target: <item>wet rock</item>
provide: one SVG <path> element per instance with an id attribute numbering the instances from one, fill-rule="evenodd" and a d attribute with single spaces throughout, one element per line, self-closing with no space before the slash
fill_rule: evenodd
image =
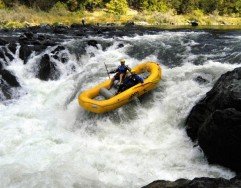
<path id="1" fill-rule="evenodd" d="M 144 188 L 164 188 L 168 187 L 172 188 L 177 187 L 181 188 L 182 187 L 186 187 L 187 185 L 190 181 L 191 180 L 184 179 L 180 179 L 175 181 L 174 182 L 162 180 L 158 180 L 151 183 L 143 187 Z"/>
<path id="2" fill-rule="evenodd" d="M 50 80 L 57 80 L 59 78 L 60 74 L 59 70 L 57 68 L 55 63 L 51 61 L 49 55 L 47 54 L 45 54 L 42 58 L 39 64 L 39 69 L 37 74 L 37 78 L 38 78 L 45 81 Z"/>
<path id="3" fill-rule="evenodd" d="M 16 53 L 17 48 L 17 44 L 12 42 L 7 46 L 10 51 L 14 54 Z"/>
<path id="4" fill-rule="evenodd" d="M 8 64 L 8 62 L 13 60 L 14 58 L 8 51 L 6 47 L 4 47 L 0 49 L 0 58 L 2 58 L 5 63 Z"/>
<path id="5" fill-rule="evenodd" d="M 198 26 L 198 21 L 193 20 L 193 21 L 190 22 L 192 26 Z"/>
<path id="6" fill-rule="evenodd" d="M 204 125 L 200 127 L 198 134 L 198 141 L 200 146 L 206 155 L 209 162 L 212 163 L 216 163 L 230 168 L 240 173 L 241 169 L 241 162 L 240 164 L 241 154 L 241 112 L 233 108 L 229 108 L 222 110 L 217 110 L 212 113 L 209 118 L 204 124 Z"/>
<path id="7" fill-rule="evenodd" d="M 63 54 L 62 55 L 60 61 L 63 63 L 67 63 L 69 60 L 69 58 L 67 54 L 65 53 Z"/>
<path id="8" fill-rule="evenodd" d="M 67 29 L 69 28 L 66 26 L 59 25 L 61 26 L 55 26 L 53 29 L 53 33 L 60 34 L 64 34 L 68 32 Z"/>
<path id="9" fill-rule="evenodd" d="M 216 163 L 230 168 L 240 173 L 241 169 L 241 165 L 240 161 L 241 155 L 241 108 L 241 68 L 237 68 L 234 70 L 226 73 L 221 76 L 215 84 L 213 88 L 207 93 L 205 97 L 196 104 L 191 111 L 186 121 L 186 130 L 189 137 L 193 140 L 198 140 L 199 145 L 203 150 L 207 158 L 210 163 Z"/>
<path id="10" fill-rule="evenodd" d="M 71 24 L 70 28 L 81 28 L 83 26 L 80 24 L 75 23 Z"/>
<path id="11" fill-rule="evenodd" d="M 0 37 L 0 45 L 4 46 L 5 45 L 9 43 L 9 42 L 4 39 L 1 39 Z"/>
<path id="12" fill-rule="evenodd" d="M 87 43 L 90 47 L 91 46 L 98 48 L 97 44 L 99 43 L 95 40 L 88 40 Z"/>
<path id="13" fill-rule="evenodd" d="M 3 66 L 4 63 L 0 60 L 0 72 L 2 70 Z"/>
<path id="14" fill-rule="evenodd" d="M 124 47 L 124 44 L 120 43 L 119 45 L 118 43 L 118 48 L 120 48 Z"/>
<path id="15" fill-rule="evenodd" d="M 54 54 L 61 52 L 59 51 L 65 50 L 65 47 L 63 46 L 58 46 L 52 51 L 50 52 Z"/>
<path id="16" fill-rule="evenodd" d="M 4 54 L 3 48 L 0 48 L 0 58 L 4 60 L 5 62 L 6 60 Z"/>
<path id="17" fill-rule="evenodd" d="M 85 36 L 86 34 L 84 30 L 80 30 L 82 31 L 76 31 L 75 34 L 77 36 Z"/>
<path id="18" fill-rule="evenodd" d="M 108 23 L 105 25 L 110 26 L 112 27 L 118 25 L 115 23 Z"/>
<path id="19" fill-rule="evenodd" d="M 32 32 L 25 32 L 24 35 L 29 39 L 33 39 L 34 35 Z"/>
<path id="20" fill-rule="evenodd" d="M 56 44 L 56 42 L 52 41 L 48 39 L 49 40 L 44 41 L 42 44 L 45 46 L 55 46 Z"/>
<path id="21" fill-rule="evenodd" d="M 38 36 L 37 34 L 37 38 L 39 41 L 43 41 L 46 40 L 46 36 L 41 34 L 39 34 Z"/>
<path id="22" fill-rule="evenodd" d="M 31 45 L 22 45 L 20 48 L 19 52 L 19 56 L 24 62 L 24 64 L 26 64 L 28 60 L 28 59 L 33 52 L 36 52 L 36 54 L 39 54 L 43 52 L 47 47 L 46 45 L 40 44 L 42 45 L 37 45 L 31 46 L 33 45 L 29 46 Z"/>
<path id="23" fill-rule="evenodd" d="M 136 24 L 132 21 L 128 22 L 125 24 L 125 27 L 131 27 L 135 25 Z"/>
<path id="24" fill-rule="evenodd" d="M 23 45 L 29 44 L 29 40 L 25 35 L 21 35 L 19 38 L 19 42 L 22 46 Z"/>
<path id="25" fill-rule="evenodd" d="M 2 70 L 0 71 L 1 79 L 2 79 L 6 81 L 9 86 L 14 87 L 20 87 L 20 85 L 16 78 L 10 71 L 6 70 Z"/>
<path id="26" fill-rule="evenodd" d="M 30 44 L 35 45 L 42 45 L 43 43 L 42 42 L 38 40 L 35 40 Z"/>
<path id="27" fill-rule="evenodd" d="M 24 65 L 25 63 L 26 65 L 28 58 L 32 52 L 31 48 L 27 45 L 22 45 L 20 48 L 19 53 L 19 57 L 24 61 Z"/>
<path id="28" fill-rule="evenodd" d="M 46 33 L 51 31 L 52 30 L 52 26 L 51 26 L 48 24 L 44 24 L 40 25 L 40 27 L 38 29 L 39 32 L 45 32 Z"/>
<path id="29" fill-rule="evenodd" d="M 195 79 L 195 81 L 196 81 L 201 84 L 204 84 L 208 82 L 208 81 L 201 76 L 197 76 Z"/>
<path id="30" fill-rule="evenodd" d="M 161 180 L 155 181 L 143 187 L 144 188 L 178 188 L 176 187 L 181 188 L 211 188 L 228 187 L 237 188 L 241 186 L 241 178 L 238 176 L 236 176 L 236 177 L 229 180 L 222 178 L 208 178 L 206 177 L 196 178 L 192 180 L 183 179 L 179 179 L 175 181 L 169 181 Z"/>
<path id="31" fill-rule="evenodd" d="M 3 48 L 5 55 L 5 57 L 9 59 L 9 61 L 11 61 L 15 58 L 11 55 L 13 54 L 10 54 L 6 47 Z"/>
<path id="32" fill-rule="evenodd" d="M 20 86 L 19 82 L 18 82 L 16 77 L 9 71 L 4 69 L 1 69 L 0 72 L 0 101 L 3 101 L 11 99 L 17 96 L 14 94 L 15 90 L 20 87 Z"/>
<path id="33" fill-rule="evenodd" d="M 66 63 L 69 59 L 67 54 L 62 52 L 64 49 L 65 51 L 65 47 L 63 46 L 57 46 L 51 53 L 55 55 L 51 56 L 55 59 L 56 59 L 62 62 L 62 63 Z"/>

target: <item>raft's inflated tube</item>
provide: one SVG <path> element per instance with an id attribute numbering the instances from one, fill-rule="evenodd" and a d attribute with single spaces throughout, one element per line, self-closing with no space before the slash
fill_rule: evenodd
<path id="1" fill-rule="evenodd" d="M 114 96 L 113 93 L 112 93 L 107 89 L 102 87 L 101 89 L 100 87 L 100 93 L 99 91 L 100 95 L 103 95 L 101 96 L 105 97 L 105 99 L 108 99 Z"/>
<path id="2" fill-rule="evenodd" d="M 79 96 L 78 99 L 80 105 L 87 110 L 93 112 L 98 113 L 102 113 L 114 110 L 126 104 L 131 101 L 135 98 L 140 96 L 156 87 L 161 78 L 161 70 L 160 65 L 154 62 L 146 62 L 138 65 L 133 68 L 131 70 L 137 74 L 141 74 L 146 72 L 150 73 L 148 77 L 144 79 L 144 83 L 140 83 L 116 95 L 110 94 L 107 88 L 109 88 L 111 84 L 111 80 L 109 79 L 105 81 L 94 87 L 82 92 Z M 100 100 L 94 99 L 100 94 L 107 98 L 104 99 L 106 100 Z"/>

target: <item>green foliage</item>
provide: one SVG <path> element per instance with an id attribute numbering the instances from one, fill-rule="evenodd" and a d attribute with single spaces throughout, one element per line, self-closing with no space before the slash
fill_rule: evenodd
<path id="1" fill-rule="evenodd" d="M 13 6 L 14 2 L 13 0 L 2 0 L 2 1 L 5 5 L 9 7 Z"/>
<path id="2" fill-rule="evenodd" d="M 184 14 L 191 13 L 193 9 L 194 10 L 200 8 L 198 7 L 200 0 L 170 0 L 169 2 L 171 7 L 175 9 L 178 15 L 179 14 Z M 208 0 L 203 0 L 206 1 Z"/>
<path id="3" fill-rule="evenodd" d="M 239 13 L 240 16 L 241 14 L 241 0 L 237 0 L 235 4 L 235 6 L 237 13 Z"/>
<path id="4" fill-rule="evenodd" d="M 3 1 L 1 0 L 0 1 L 0 9 L 6 8 L 5 7 L 5 5 Z"/>
<path id="5" fill-rule="evenodd" d="M 66 14 L 68 11 L 67 5 L 63 3 L 59 2 L 58 2 L 51 8 L 51 12 L 54 13 L 61 15 Z"/>
<path id="6" fill-rule="evenodd" d="M 202 10 L 206 13 L 212 13 L 216 10 L 218 10 L 218 6 L 220 4 L 216 1 L 218 0 L 207 0 L 209 1 L 205 0 L 200 0 L 200 6 Z"/>
<path id="7" fill-rule="evenodd" d="M 141 9 L 144 10 L 154 11 L 163 12 L 167 12 L 168 10 L 169 9 L 167 4 L 165 0 L 142 0 L 141 5 Z"/>
<path id="8" fill-rule="evenodd" d="M 99 8 L 107 7 L 108 11 L 120 15 L 126 13 L 129 7 L 136 10 L 140 11 L 159 12 L 167 12 L 171 10 L 179 14 L 189 14 L 196 10 L 200 10 L 202 12 L 206 14 L 210 14 L 217 13 L 221 15 L 230 15 L 232 14 L 241 15 L 241 0 L 0 0 L 0 8 L 11 7 L 22 5 L 45 11 L 53 10 L 60 11 L 56 9 L 61 9 L 66 11 L 66 6 L 69 11 L 75 11 L 84 10 L 93 11 Z M 61 3 L 61 5 L 56 3 Z"/>
<path id="9" fill-rule="evenodd" d="M 104 4 L 103 0 L 77 0 L 78 2 L 79 9 L 85 10 L 83 9 L 85 9 L 89 11 L 92 11 L 97 8 L 101 8 L 105 5 Z"/>
<path id="10" fill-rule="evenodd" d="M 111 0 L 106 6 L 108 10 L 108 12 L 117 14 L 121 15 L 126 13 L 128 9 L 128 5 L 126 0 Z"/>

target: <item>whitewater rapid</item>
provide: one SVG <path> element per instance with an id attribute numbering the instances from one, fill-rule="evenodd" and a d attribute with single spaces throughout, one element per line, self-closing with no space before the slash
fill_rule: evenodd
<path id="1" fill-rule="evenodd" d="M 81 40 L 67 40 L 62 44 L 70 50 L 66 50 L 69 60 L 67 64 L 57 64 L 62 76 L 56 81 L 42 81 L 35 77 L 35 62 L 45 53 L 51 52 L 51 48 L 47 49 L 44 53 L 31 57 L 27 64 L 23 66 L 23 62 L 18 56 L 18 51 L 14 55 L 14 59 L 8 67 L 17 77 L 22 87 L 18 92 L 19 98 L 0 105 L 0 187 L 141 187 L 155 180 L 175 180 L 179 178 L 210 177 L 221 177 L 229 179 L 236 175 L 231 171 L 218 165 L 209 165 L 199 147 L 195 147 L 186 134 L 184 125 L 185 119 L 193 106 L 200 99 L 210 90 L 217 79 L 224 73 L 237 67 L 237 63 L 222 62 L 217 59 L 209 57 L 216 56 L 225 57 L 230 51 L 229 47 L 212 55 L 207 51 L 197 55 L 191 50 L 200 43 L 195 39 L 201 35 L 210 35 L 205 32 L 177 32 L 165 31 L 149 35 L 115 38 L 90 37 L 109 45 L 104 48 L 102 44 L 98 44 L 98 49 L 92 46 L 85 47 L 85 52 L 78 57 L 72 52 L 72 48 L 81 44 Z M 136 65 L 141 61 L 156 61 L 161 65 L 163 77 L 157 88 L 140 99 L 109 113 L 97 115 L 86 111 L 79 106 L 77 99 L 79 93 L 91 87 L 108 78 L 103 61 L 110 70 L 118 65 L 117 59 L 125 58 L 130 68 Z M 163 52 L 161 58 L 159 52 L 163 50 L 171 50 L 176 44 L 172 41 L 177 41 L 181 49 L 175 51 L 178 56 L 170 57 L 169 61 Z M 198 64 L 193 62 L 198 56 L 202 57 L 202 63 Z M 200 83 L 195 79 L 200 75 L 206 82 Z M 233 36 L 227 36 L 235 40 L 241 41 L 241 37 Z M 120 43 L 126 44 L 121 48 L 117 48 Z M 70 67 L 75 66 L 75 71 Z M 178 64 L 172 64 L 175 60 Z"/>

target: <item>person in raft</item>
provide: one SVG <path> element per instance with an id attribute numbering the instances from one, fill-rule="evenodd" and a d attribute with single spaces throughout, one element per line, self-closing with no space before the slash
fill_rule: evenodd
<path id="1" fill-rule="evenodd" d="M 109 88 L 110 90 L 113 85 L 115 80 L 119 80 L 119 85 L 123 84 L 123 82 L 127 72 L 128 70 L 131 74 L 131 70 L 126 64 L 125 66 L 125 61 L 126 60 L 122 59 L 121 58 L 120 63 L 122 65 L 118 66 L 118 68 L 112 71 L 108 72 L 110 74 L 116 73 L 112 79 L 111 80 L 110 86 Z"/>
<path id="2" fill-rule="evenodd" d="M 141 77 L 133 71 L 132 70 L 131 75 L 127 76 L 126 77 L 124 80 L 123 84 L 120 85 L 116 94 L 120 94 L 119 93 L 124 91 L 138 84 L 138 83 L 142 83 L 143 85 L 144 81 L 142 77 Z"/>

